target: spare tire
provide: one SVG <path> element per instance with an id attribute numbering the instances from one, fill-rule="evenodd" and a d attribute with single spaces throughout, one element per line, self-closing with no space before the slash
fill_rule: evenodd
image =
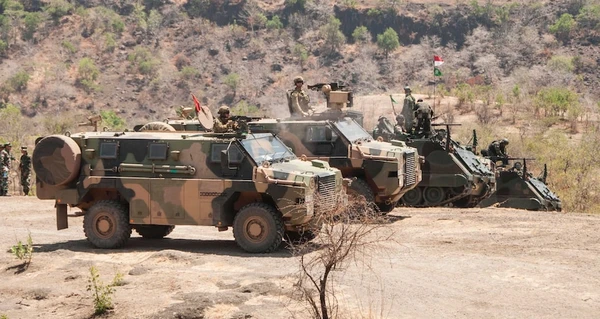
<path id="1" fill-rule="evenodd" d="M 172 126 L 166 123 L 162 122 L 151 122 L 142 126 L 139 130 L 140 131 L 176 131 Z"/>
<path id="2" fill-rule="evenodd" d="M 81 150 L 79 146 L 74 140 L 69 137 L 61 135 L 52 135 L 41 139 L 36 145 L 32 157 L 33 168 L 37 177 L 46 184 L 56 186 L 68 183 L 78 176 L 81 162 Z"/>

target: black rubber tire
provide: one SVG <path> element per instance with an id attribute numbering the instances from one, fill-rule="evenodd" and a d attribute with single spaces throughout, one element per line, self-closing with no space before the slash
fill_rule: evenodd
<path id="1" fill-rule="evenodd" d="M 286 242 L 293 244 L 302 244 L 310 241 L 316 238 L 318 232 L 314 231 L 307 230 L 303 232 L 293 232 L 291 231 L 285 232 L 285 238 Z"/>
<path id="2" fill-rule="evenodd" d="M 443 187 L 426 187 L 423 192 L 423 199 L 425 200 L 426 204 L 434 206 L 438 205 L 443 202 L 446 198 L 446 193 Z"/>
<path id="3" fill-rule="evenodd" d="M 136 225 L 135 228 L 136 232 L 141 236 L 146 239 L 159 239 L 163 238 L 167 236 L 174 230 L 175 226 L 173 225 Z"/>
<path id="4" fill-rule="evenodd" d="M 99 248 L 110 249 L 120 248 L 124 246 L 131 236 L 132 228 L 129 222 L 126 208 L 118 202 L 110 200 L 102 200 L 95 203 L 87 212 L 84 216 L 83 224 L 84 228 L 84 232 L 88 240 L 95 246 Z M 105 231 L 101 228 L 107 228 Z"/>
<path id="5" fill-rule="evenodd" d="M 359 178 L 352 181 L 348 190 L 348 195 L 350 199 L 354 196 L 363 196 L 368 203 L 374 203 L 375 197 L 369 185 L 365 180 Z"/>
<path id="6" fill-rule="evenodd" d="M 267 253 L 275 250 L 281 245 L 285 230 L 283 220 L 278 211 L 270 205 L 265 203 L 252 203 L 245 206 L 239 211 L 235 217 L 233 225 L 233 233 L 237 244 L 246 251 L 252 253 Z M 256 236 L 250 233 L 256 230 L 260 231 Z M 256 226 L 260 227 L 257 230 Z"/>
<path id="7" fill-rule="evenodd" d="M 402 196 L 401 201 L 407 206 L 416 206 L 420 204 L 421 204 L 423 196 L 422 193 L 422 188 L 420 187 L 416 187 L 408 191 Z"/>
<path id="8" fill-rule="evenodd" d="M 386 214 L 390 212 L 397 206 L 398 202 L 394 202 L 389 204 L 381 203 L 377 204 L 377 206 L 379 210 L 382 214 Z"/>
<path id="9" fill-rule="evenodd" d="M 142 126 L 139 130 L 140 131 L 177 131 L 171 125 L 163 122 L 151 122 Z"/>

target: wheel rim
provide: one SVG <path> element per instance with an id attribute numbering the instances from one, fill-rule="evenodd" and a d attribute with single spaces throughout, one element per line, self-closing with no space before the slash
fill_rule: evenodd
<path id="1" fill-rule="evenodd" d="M 250 241 L 254 243 L 259 243 L 263 241 L 266 237 L 268 232 L 268 226 L 266 220 L 262 218 L 258 217 L 252 217 L 247 220 L 244 224 L 244 236 Z"/>
<path id="2" fill-rule="evenodd" d="M 403 195 L 402 200 L 408 205 L 418 205 L 421 200 L 422 196 L 421 189 L 419 188 L 415 188 L 410 190 Z"/>
<path id="3" fill-rule="evenodd" d="M 425 189 L 424 193 L 424 197 L 426 201 L 430 204 L 436 204 L 442 202 L 443 199 L 445 194 L 443 189 L 439 187 L 429 187 Z"/>
<path id="4" fill-rule="evenodd" d="M 111 215 L 104 213 L 100 213 L 94 220 L 93 226 L 94 224 L 93 230 L 96 236 L 104 239 L 111 238 L 114 234 L 116 230 L 116 222 Z"/>

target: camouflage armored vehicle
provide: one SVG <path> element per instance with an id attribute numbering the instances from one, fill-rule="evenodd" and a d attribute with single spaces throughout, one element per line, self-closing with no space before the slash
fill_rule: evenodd
<path id="1" fill-rule="evenodd" d="M 444 125 L 446 129 L 437 130 L 433 136 L 429 137 L 394 132 L 393 126 L 387 118 L 380 118 L 378 127 L 373 131 L 373 137 L 380 137 L 384 140 L 391 140 L 392 144 L 401 143 L 417 148 L 419 155 L 425 157 L 425 162 L 422 166 L 423 178 L 417 187 L 406 193 L 402 198 L 402 202 L 408 206 L 420 207 L 439 206 L 449 204 L 458 207 L 473 207 L 483 199 L 487 198 L 493 191 L 495 186 L 495 174 L 486 166 L 483 158 L 476 156 L 473 152 L 452 139 L 450 133 L 450 124 L 433 124 L 437 126 Z"/>
<path id="2" fill-rule="evenodd" d="M 414 188 L 421 180 L 420 158 L 416 150 L 401 143 L 393 144 L 376 140 L 352 118 L 347 116 L 348 112 L 345 108 L 351 106 L 352 101 L 350 92 L 342 91 L 332 91 L 325 85 L 318 84 L 309 88 L 321 88 L 326 95 L 328 110 L 309 117 L 282 120 L 264 119 L 248 122 L 248 128 L 253 132 L 269 132 L 278 136 L 297 155 L 311 159 L 320 159 L 328 161 L 330 165 L 341 170 L 344 177 L 355 178 L 348 189 L 349 195 L 356 194 L 363 195 L 367 201 L 375 203 L 382 212 L 389 212 L 395 207 L 402 195 Z M 359 113 L 352 113 L 353 117 Z"/>
<path id="3" fill-rule="evenodd" d="M 479 207 L 488 207 L 497 204 L 498 207 L 503 207 L 532 210 L 561 211 L 562 207 L 561 200 L 546 186 L 547 168 L 544 164 L 544 170 L 539 177 L 535 177 L 527 170 L 527 158 L 509 158 L 508 160 L 513 162 L 513 166 L 507 169 L 503 167 L 498 167 L 496 171 L 496 191 L 477 205 Z"/>
<path id="4" fill-rule="evenodd" d="M 346 199 L 341 172 L 322 161 L 304 161 L 299 159 L 278 139 L 270 134 L 183 134 L 179 132 L 86 132 L 70 136 L 52 135 L 39 140 L 33 153 L 33 166 L 37 176 L 37 198 L 55 200 L 57 213 L 57 229 L 68 228 L 67 207 L 76 207 L 82 210 L 85 235 L 92 244 L 100 248 L 118 248 L 125 245 L 134 229 L 144 238 L 161 238 L 168 235 L 176 225 L 198 225 L 215 226 L 221 232 L 232 226 L 236 242 L 244 250 L 257 253 L 273 251 L 279 246 L 285 234 L 290 239 L 312 239 L 319 227 L 319 216 L 345 204 Z"/>

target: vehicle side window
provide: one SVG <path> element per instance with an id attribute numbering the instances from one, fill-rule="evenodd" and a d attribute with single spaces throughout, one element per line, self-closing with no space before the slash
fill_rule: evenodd
<path id="1" fill-rule="evenodd" d="M 166 143 L 150 143 L 149 145 L 148 154 L 148 158 L 151 160 L 164 160 L 167 158 L 167 154 L 168 146 Z"/>
<path id="2" fill-rule="evenodd" d="M 221 151 L 226 150 L 229 144 L 219 144 L 215 143 L 211 145 L 211 157 L 210 159 L 212 163 L 216 163 L 220 162 Z M 236 145 L 232 145 L 229 151 L 229 160 L 231 164 L 240 164 L 243 159 L 243 154 Z"/>
<path id="3" fill-rule="evenodd" d="M 307 127 L 307 132 L 306 134 L 308 143 L 309 142 L 333 142 L 337 139 L 337 135 L 333 132 L 329 131 L 331 132 L 331 136 L 328 140 L 327 131 L 328 133 L 328 128 L 325 126 L 311 126 Z"/>
<path id="4" fill-rule="evenodd" d="M 105 142 L 100 144 L 100 158 L 103 159 L 116 159 L 117 157 L 118 143 L 114 142 Z"/>

